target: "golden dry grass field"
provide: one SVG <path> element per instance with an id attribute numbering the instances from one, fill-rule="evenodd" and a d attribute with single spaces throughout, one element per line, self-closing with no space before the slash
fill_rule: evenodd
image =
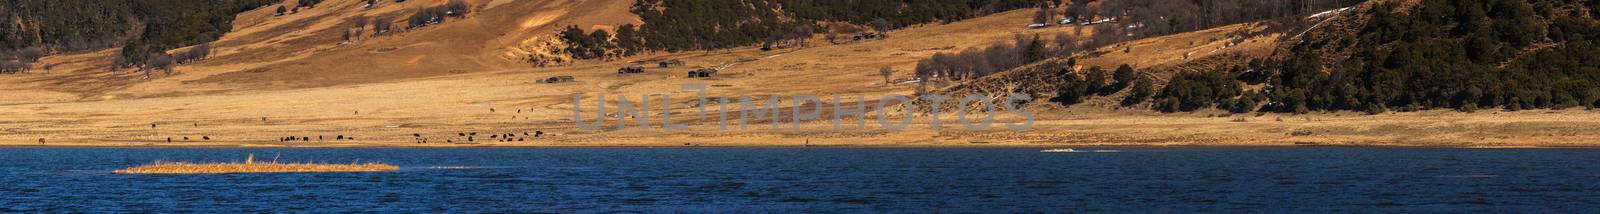
<path id="1" fill-rule="evenodd" d="M 1009 42 L 1017 34 L 1086 36 L 1092 32 L 1069 27 L 1025 29 L 1033 11 L 1019 10 L 948 24 L 930 24 L 889 32 L 889 39 L 837 44 L 814 38 L 812 47 L 763 51 L 750 47 L 714 52 L 657 53 L 610 61 L 582 61 L 567 66 L 535 68 L 517 58 L 537 51 L 537 45 L 563 26 L 574 25 L 589 29 L 636 23 L 624 0 L 572 1 L 494 1 L 471 1 L 476 13 L 436 26 L 341 45 L 340 27 L 349 16 L 402 17 L 413 8 L 428 6 L 429 1 L 381 6 L 368 10 L 356 5 L 329 5 L 276 18 L 264 10 L 242 13 L 233 31 L 214 44 L 215 56 L 201 63 L 178 66 L 174 75 L 152 74 L 148 79 L 136 71 L 107 69 L 115 50 L 44 58 L 50 69 L 0 77 L 0 145 L 14 146 L 247 147 L 347 147 L 382 146 L 453 147 L 476 146 L 615 146 L 636 147 L 725 146 L 991 147 L 1014 146 L 1057 147 L 1096 145 L 1161 146 L 1284 146 L 1313 145 L 1480 147 L 1586 147 L 1600 145 L 1600 114 L 1582 109 L 1468 113 L 1433 111 L 1369 115 L 1353 112 L 1221 116 L 1221 112 L 1163 114 L 1141 109 L 1118 108 L 1108 100 L 1095 100 L 1069 108 L 1039 100 L 1024 106 L 1036 115 L 1032 131 L 1008 131 L 997 123 L 1020 122 L 1017 116 L 1002 117 L 990 131 L 961 130 L 954 114 L 942 114 L 943 130 L 934 130 L 928 117 L 918 118 L 908 131 L 890 132 L 869 120 L 867 130 L 836 131 L 828 120 L 805 122 L 799 131 L 756 126 L 749 130 L 721 131 L 713 118 L 696 118 L 695 91 L 681 90 L 681 84 L 707 84 L 711 95 L 763 96 L 813 94 L 825 97 L 866 95 L 870 104 L 883 94 L 913 94 L 915 84 L 885 84 L 877 70 L 888 65 L 896 71 L 892 79 L 909 79 L 916 61 L 938 53 Z M 1082 62 L 1109 67 L 1128 63 L 1142 69 L 1172 66 L 1193 59 L 1230 54 L 1253 55 L 1268 54 L 1279 36 L 1249 38 L 1239 45 L 1223 48 L 1231 33 L 1261 28 L 1250 23 L 1128 42 Z M 641 96 L 654 95 L 652 113 L 659 120 L 661 96 L 668 96 L 674 123 L 690 123 L 687 131 L 653 129 L 582 131 L 572 121 L 572 94 L 583 94 L 583 115 L 592 121 L 597 95 L 605 94 L 609 102 L 622 95 L 637 103 Z M 617 67 L 664 59 L 683 59 L 689 66 L 663 69 L 648 65 L 645 74 L 616 75 Z M 712 79 L 683 78 L 689 68 L 714 66 L 733 63 Z M 573 75 L 574 83 L 538 84 L 543 77 Z M 796 104 L 785 96 L 783 107 Z"/>

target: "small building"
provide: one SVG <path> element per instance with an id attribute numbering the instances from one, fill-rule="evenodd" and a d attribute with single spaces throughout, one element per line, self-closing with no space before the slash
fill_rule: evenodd
<path id="1" fill-rule="evenodd" d="M 714 68 L 704 68 L 691 70 L 687 73 L 687 78 L 708 78 L 718 72 L 718 70 Z"/>

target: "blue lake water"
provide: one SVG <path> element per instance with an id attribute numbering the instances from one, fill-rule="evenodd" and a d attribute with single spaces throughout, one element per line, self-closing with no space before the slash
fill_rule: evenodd
<path id="1" fill-rule="evenodd" d="M 419 149 L 415 148 L 349 149 L 137 149 L 115 148 L 0 148 L 0 212 L 126 212 L 159 211 L 222 213 L 257 212 L 647 212 L 1066 212 L 1085 211 L 1138 212 L 1460 212 L 1503 211 L 1534 212 L 1591 212 L 1600 206 L 1600 149 L 1405 149 L 1383 148 L 1122 148 L 1122 153 L 1040 153 L 1038 149 L 907 149 L 705 148 L 671 149 L 613 148 Z M 200 162 L 241 161 L 252 152 L 259 162 L 280 154 L 282 161 L 352 162 L 378 161 L 402 166 L 398 172 L 367 173 L 183 175 L 117 175 L 110 171 L 160 160 Z M 433 169 L 429 166 L 474 166 L 480 169 Z"/>

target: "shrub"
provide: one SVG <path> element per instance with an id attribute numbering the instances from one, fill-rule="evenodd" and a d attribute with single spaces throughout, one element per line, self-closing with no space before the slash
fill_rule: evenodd
<path id="1" fill-rule="evenodd" d="M 296 8 L 300 7 L 313 8 L 314 8 L 316 4 L 318 4 L 323 1 L 321 0 L 297 0 Z"/>
<path id="2" fill-rule="evenodd" d="M 609 57 L 608 49 L 615 47 L 610 35 L 605 31 L 597 29 L 587 34 L 581 29 L 576 26 L 569 26 L 557 35 L 569 45 L 563 51 L 573 58 L 580 59 L 597 59 Z"/>
<path id="3" fill-rule="evenodd" d="M 455 17 L 463 17 L 469 13 L 470 9 L 468 5 L 465 1 L 461 0 L 451 0 L 443 6 L 445 10 L 447 15 Z"/>
<path id="4" fill-rule="evenodd" d="M 174 61 L 179 64 L 196 62 L 208 58 L 211 51 L 211 47 L 210 43 L 204 43 L 192 47 L 186 51 L 178 53 L 174 57 Z"/>
<path id="5" fill-rule="evenodd" d="M 1066 75 L 1065 83 L 1059 90 L 1058 88 L 1057 96 L 1050 101 L 1059 103 L 1065 106 L 1070 106 L 1082 102 L 1085 97 L 1089 95 L 1089 91 L 1087 82 L 1083 80 L 1076 74 Z"/>
<path id="6" fill-rule="evenodd" d="M 408 27 L 413 29 L 435 24 L 443 23 L 447 17 L 448 9 L 441 7 L 432 7 L 416 10 L 408 19 Z"/>
<path id="7" fill-rule="evenodd" d="M 159 70 L 163 71 L 167 75 L 171 75 L 173 71 L 173 68 L 176 63 L 172 56 L 164 54 L 157 53 L 153 53 L 152 56 L 146 64 L 147 75 L 149 70 Z"/>
<path id="8" fill-rule="evenodd" d="M 1064 32 L 1059 32 L 1054 36 L 1055 54 L 1060 55 L 1068 55 L 1079 50 L 1079 46 L 1078 42 L 1075 37 L 1068 34 Z"/>
<path id="9" fill-rule="evenodd" d="M 885 66 L 880 69 L 879 73 L 884 79 L 886 84 L 891 83 L 892 83 L 891 79 L 890 79 L 893 74 L 893 70 L 890 66 Z"/>
<path id="10" fill-rule="evenodd" d="M 1146 76 L 1140 75 L 1134 82 L 1132 86 L 1132 91 L 1124 99 L 1121 104 L 1124 106 L 1132 106 L 1143 102 L 1153 95 L 1153 80 Z"/>
<path id="11" fill-rule="evenodd" d="M 1232 113 L 1245 113 L 1254 111 L 1258 101 L 1254 98 L 1258 97 L 1255 91 L 1245 92 L 1242 96 L 1233 99 L 1229 101 L 1225 101 L 1223 105 L 1217 107 L 1226 109 Z"/>
<path id="12" fill-rule="evenodd" d="M 1104 95 L 1107 88 L 1106 85 L 1106 80 L 1107 78 L 1105 72 L 1101 67 L 1097 66 L 1092 66 L 1088 71 L 1085 77 L 1085 87 L 1087 92 L 1094 93 L 1098 93 Z"/>
<path id="13" fill-rule="evenodd" d="M 356 28 L 358 28 L 365 29 L 368 25 L 371 19 L 365 16 L 355 16 L 350 19 L 351 24 Z"/>
<path id="14" fill-rule="evenodd" d="M 34 62 L 43 57 L 46 53 L 42 48 L 38 47 L 30 47 L 19 50 L 14 54 L 18 62 L 25 64 L 30 64 Z"/>
<path id="15" fill-rule="evenodd" d="M 1112 78 L 1114 82 L 1114 89 L 1119 91 L 1124 88 L 1132 84 L 1134 80 L 1136 74 L 1133 68 L 1127 64 L 1123 64 L 1118 67 L 1115 71 Z"/>
<path id="16" fill-rule="evenodd" d="M 393 17 L 381 16 L 375 19 L 372 23 L 373 29 L 373 36 L 388 35 L 393 29 Z"/>

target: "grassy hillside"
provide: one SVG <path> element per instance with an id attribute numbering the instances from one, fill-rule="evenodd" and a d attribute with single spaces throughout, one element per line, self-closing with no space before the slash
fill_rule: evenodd
<path id="1" fill-rule="evenodd" d="M 123 70 L 106 71 L 107 62 L 119 54 L 112 50 L 50 56 L 39 60 L 39 71 L 0 76 L 0 125 L 0 145 L 88 146 L 440 146 L 800 146 L 806 144 L 832 146 L 1026 146 L 1075 147 L 1090 145 L 1281 145 L 1594 146 L 1600 114 L 1581 110 L 1464 113 L 1441 111 L 1371 115 L 1323 113 L 1220 117 L 1208 107 L 1193 113 L 1161 114 L 1146 110 L 1115 110 L 1139 83 L 1115 93 L 1096 93 L 1071 107 L 1036 101 L 1022 106 L 1036 113 L 1034 132 L 959 131 L 956 114 L 943 114 L 943 130 L 932 129 L 934 118 L 917 116 L 908 132 L 884 132 L 876 121 L 864 120 L 870 131 L 837 132 L 827 120 L 803 123 L 800 133 L 787 126 L 775 130 L 763 125 L 736 132 L 719 131 L 714 118 L 695 117 L 697 91 L 681 89 L 683 84 L 706 84 L 710 96 L 784 97 L 806 92 L 849 108 L 857 95 L 865 96 L 866 110 L 887 113 L 892 121 L 904 118 L 873 106 L 880 95 L 917 93 L 917 62 L 939 54 L 989 49 L 1037 34 L 1054 44 L 1057 37 L 1084 40 L 1108 34 L 1089 27 L 1055 26 L 1029 29 L 1035 10 L 1013 10 L 955 22 L 918 25 L 888 32 L 889 38 L 832 44 L 815 37 L 813 47 L 766 50 L 748 46 L 713 52 L 648 53 L 609 61 L 577 61 L 561 67 L 533 67 L 515 57 L 551 41 L 549 36 L 571 25 L 588 30 L 643 23 L 629 11 L 632 0 L 586 1 L 467 0 L 471 13 L 442 22 L 373 37 L 372 27 L 354 39 L 343 34 L 381 21 L 404 26 L 408 16 L 449 1 L 412 1 L 367 7 L 356 1 L 326 1 L 313 8 L 277 15 L 273 8 L 293 4 L 289 2 L 237 14 L 231 31 L 214 42 L 211 59 L 177 66 L 172 74 L 141 78 Z M 1095 66 L 1101 66 L 1100 88 L 1117 88 L 1122 63 L 1151 80 L 1151 94 L 1172 79 L 1216 81 L 1211 75 L 1177 75 L 1181 72 L 1250 71 L 1231 67 L 1261 68 L 1304 39 L 1334 34 L 1266 22 L 1250 22 L 1118 42 L 961 82 L 932 82 L 929 87 L 997 94 L 1026 91 L 1040 101 L 1058 93 L 1070 75 L 1080 81 Z M 587 118 L 616 112 L 595 112 L 599 94 L 609 102 L 623 96 L 635 101 L 645 97 L 668 109 L 650 111 L 654 125 L 669 113 L 675 124 L 690 124 L 690 131 L 631 130 L 577 131 L 572 120 L 575 107 Z M 480 138 L 473 142 L 458 133 L 544 133 L 545 138 L 511 142 Z M 1356 26 L 1362 22 L 1356 8 L 1313 26 Z M 712 78 L 683 78 L 687 69 L 730 65 Z M 284 137 L 342 136 L 361 139 L 286 142 Z M 663 69 L 647 63 L 670 59 L 683 60 L 687 65 Z M 618 67 L 646 65 L 644 73 L 617 75 Z M 573 76 L 573 82 L 549 84 L 535 81 L 554 76 Z M 1002 112 L 995 123 L 1018 123 L 1024 119 Z M 1266 91 L 1266 83 L 1237 85 L 1244 91 Z M 790 101 L 779 106 L 821 106 Z M 1154 106 L 1146 102 L 1128 108 L 1148 109 Z M 369 17 L 367 25 L 356 25 L 359 17 Z M 613 128 L 619 118 L 606 121 Z"/>
<path id="2" fill-rule="evenodd" d="M 1414 111 L 1432 109 L 1446 109 L 1469 112 L 1484 109 L 1516 110 L 1538 108 L 1600 107 L 1600 66 L 1589 62 L 1600 60 L 1596 39 L 1600 39 L 1600 21 L 1595 20 L 1595 1 L 1465 0 L 1412 0 L 1408 1 L 1372 1 L 1349 8 L 1307 15 L 1305 28 L 1283 28 L 1250 34 L 1235 41 L 1262 39 L 1279 41 L 1259 48 L 1271 54 L 1239 55 L 1188 60 L 1144 70 L 1163 82 L 1149 100 L 1126 93 L 1106 93 L 1083 85 L 1102 85 L 1091 81 L 1099 76 L 1087 71 L 1051 80 L 1059 86 L 1056 95 L 1070 102 L 1084 96 L 1107 96 L 1104 100 L 1118 100 L 1164 112 L 1182 112 L 1214 109 L 1236 113 L 1257 112 L 1306 113 L 1314 111 L 1358 111 L 1374 114 L 1389 111 Z M 1105 56 L 1069 56 L 1085 61 L 1105 62 Z M 1139 64 L 1136 59 L 1120 59 L 1111 63 Z M 1033 69 L 1037 72 L 1048 72 L 1055 68 Z"/>
<path id="3" fill-rule="evenodd" d="M 1052 1 L 1034 0 L 935 0 L 931 1 L 867 0 L 842 2 L 775 0 L 637 0 L 629 10 L 643 20 L 639 25 L 627 24 L 608 31 L 598 30 L 587 33 L 575 27 L 562 32 L 561 39 L 573 46 L 564 50 L 568 55 L 581 59 L 615 58 L 653 51 L 674 52 L 696 50 L 713 50 L 790 41 L 803 43 L 818 34 L 844 31 L 840 29 L 827 29 L 825 24 L 831 22 L 868 26 L 879 31 L 902 28 L 912 25 L 939 22 L 947 23 L 1014 9 L 1052 5 Z"/>

